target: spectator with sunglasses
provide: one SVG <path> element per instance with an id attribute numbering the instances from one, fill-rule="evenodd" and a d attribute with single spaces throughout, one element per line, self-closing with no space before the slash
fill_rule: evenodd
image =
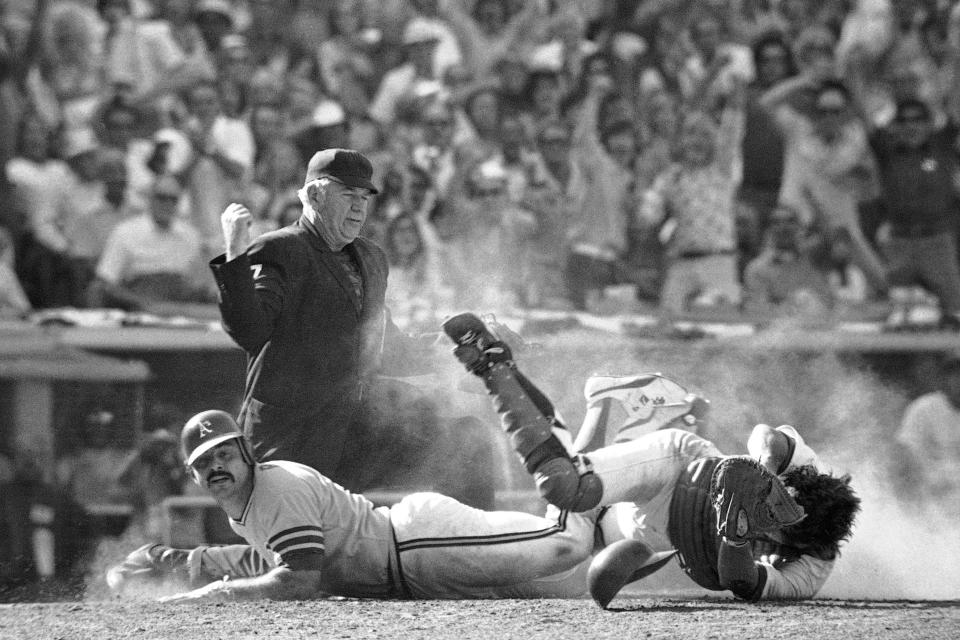
<path id="1" fill-rule="evenodd" d="M 939 298 L 944 324 L 955 328 L 960 327 L 960 270 L 958 259 L 956 231 L 960 222 L 960 199 L 957 192 L 957 183 L 960 172 L 956 143 L 959 128 L 953 122 L 939 128 L 934 125 L 932 112 L 925 102 L 917 99 L 906 99 L 899 102 L 893 123 L 873 133 L 870 142 L 877 159 L 883 192 L 882 235 L 886 237 L 883 249 L 889 266 L 891 285 L 895 287 L 921 285 Z"/>
<path id="2" fill-rule="evenodd" d="M 88 293 L 88 304 L 94 307 L 114 307 L 132 311 L 150 310 L 156 304 L 175 302 L 213 302 L 213 293 L 202 277 L 204 256 L 197 231 L 177 215 L 179 204 L 184 192 L 183 186 L 173 175 L 160 175 L 153 184 L 149 211 L 118 223 L 111 232 L 96 267 L 95 277 Z"/>
<path id="3" fill-rule="evenodd" d="M 763 96 L 761 103 L 774 110 L 774 117 L 784 134 L 785 156 L 780 202 L 794 207 L 803 213 L 805 224 L 814 225 L 828 234 L 837 228 L 845 228 L 850 232 L 854 260 L 868 278 L 874 294 L 885 294 L 888 288 L 886 266 L 862 228 L 860 221 L 860 204 L 875 198 L 878 185 L 876 162 L 868 142 L 867 126 L 860 114 L 860 106 L 844 83 L 834 79 L 824 79 L 815 85 L 811 108 L 805 112 L 788 103 L 784 94 L 775 86 Z"/>

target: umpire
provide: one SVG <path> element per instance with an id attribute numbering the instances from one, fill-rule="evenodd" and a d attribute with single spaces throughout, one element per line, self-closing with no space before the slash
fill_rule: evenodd
<path id="1" fill-rule="evenodd" d="M 297 223 L 250 240 L 251 213 L 242 204 L 232 203 L 220 217 L 227 252 L 209 263 L 219 288 L 219 305 L 224 329 L 247 354 L 246 382 L 238 421 L 260 460 L 287 459 L 309 465 L 348 488 L 360 491 L 387 483 L 391 464 L 416 465 L 417 460 L 405 460 L 405 450 L 422 448 L 432 434 L 416 433 L 419 424 L 390 425 L 396 439 L 408 441 L 391 443 L 371 425 L 371 417 L 385 412 L 367 408 L 374 374 L 413 375 L 431 370 L 433 350 L 418 340 L 401 332 L 390 320 L 384 301 L 389 264 L 380 246 L 360 235 L 370 198 L 377 193 L 369 160 L 356 150 L 328 149 L 315 153 L 308 164 L 304 185 L 298 193 L 304 209 Z M 394 448 L 384 459 L 384 448 Z"/>

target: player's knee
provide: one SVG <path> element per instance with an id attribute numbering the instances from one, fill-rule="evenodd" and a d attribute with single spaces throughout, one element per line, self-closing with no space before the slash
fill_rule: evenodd
<path id="1" fill-rule="evenodd" d="M 557 566 L 571 567 L 575 566 L 589 559 L 593 551 L 593 546 L 594 540 L 593 536 L 572 536 L 562 535 L 555 543 L 554 552 L 555 560 L 560 564 Z"/>
<path id="2" fill-rule="evenodd" d="M 560 508 L 576 512 L 586 511 L 598 505 L 602 497 L 602 483 L 599 477 L 591 472 L 582 475 L 569 458 L 554 458 L 541 465 L 534 474 L 536 484 L 541 495 L 548 502 Z"/>
<path id="3" fill-rule="evenodd" d="M 672 447 L 676 455 L 680 458 L 687 461 L 703 457 L 705 455 L 709 455 L 709 451 L 713 448 L 713 444 L 698 435 L 687 430 L 670 428 L 662 430 L 656 433 L 663 433 L 663 437 L 669 440 Z"/>

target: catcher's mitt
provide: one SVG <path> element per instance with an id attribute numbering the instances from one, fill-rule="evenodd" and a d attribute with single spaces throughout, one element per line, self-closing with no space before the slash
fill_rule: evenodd
<path id="1" fill-rule="evenodd" d="M 713 473 L 710 488 L 710 495 L 717 513 L 717 533 L 733 543 L 741 543 L 755 539 L 763 534 L 797 523 L 805 517 L 805 512 L 789 493 L 782 481 L 757 461 L 747 456 L 737 456 L 724 459 L 719 463 Z"/>

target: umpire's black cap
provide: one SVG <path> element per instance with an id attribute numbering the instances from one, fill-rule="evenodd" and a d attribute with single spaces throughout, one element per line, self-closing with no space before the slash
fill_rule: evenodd
<path id="1" fill-rule="evenodd" d="M 324 176 L 329 176 L 349 186 L 368 189 L 375 195 L 378 191 L 371 181 L 373 170 L 371 163 L 363 154 L 354 150 L 333 148 L 317 152 L 309 160 L 304 185 Z"/>

